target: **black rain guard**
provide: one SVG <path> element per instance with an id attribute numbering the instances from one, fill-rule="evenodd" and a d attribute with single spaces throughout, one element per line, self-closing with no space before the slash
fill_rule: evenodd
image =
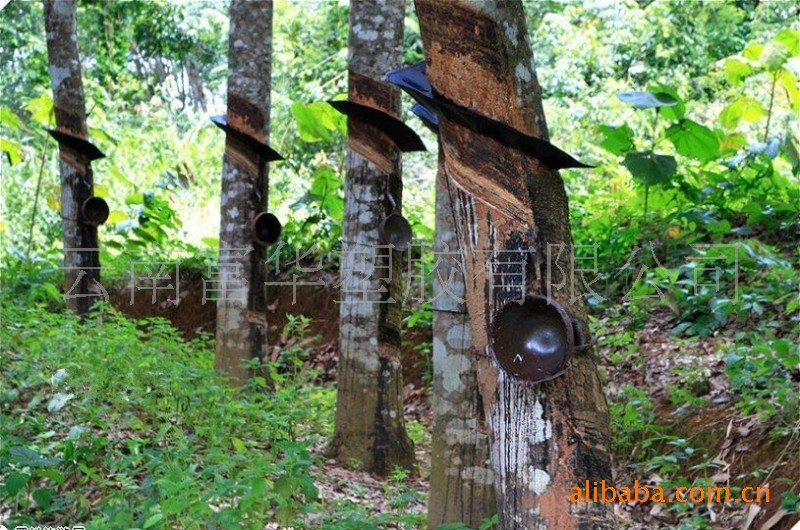
<path id="1" fill-rule="evenodd" d="M 386 74 L 387 81 L 399 87 L 415 99 L 418 103 L 429 111 L 486 136 L 523 153 L 533 156 L 552 169 L 575 168 L 588 168 L 595 167 L 580 162 L 567 153 L 543 139 L 527 135 L 499 121 L 478 114 L 466 108 L 453 104 L 435 92 L 426 75 L 424 62 Z"/>
<path id="2" fill-rule="evenodd" d="M 237 130 L 228 124 L 226 115 L 219 115 L 209 118 L 216 126 L 240 141 L 252 149 L 270 163 L 272 161 L 285 160 L 282 156 L 266 144 L 257 140 L 249 135 Z"/>
<path id="3" fill-rule="evenodd" d="M 400 120 L 383 111 L 369 106 L 346 100 L 340 100 L 327 102 L 342 114 L 378 129 L 390 137 L 402 152 L 425 151 L 426 147 L 416 132 Z"/>
<path id="4" fill-rule="evenodd" d="M 418 103 L 414 103 L 411 108 L 411 112 L 417 116 L 430 130 L 437 134 L 438 134 L 438 124 L 439 120 L 438 115 L 433 112 L 429 109 Z"/>
<path id="5" fill-rule="evenodd" d="M 47 132 L 60 143 L 87 157 L 90 162 L 105 157 L 104 153 L 97 147 L 88 140 L 57 129 L 47 129 Z"/>

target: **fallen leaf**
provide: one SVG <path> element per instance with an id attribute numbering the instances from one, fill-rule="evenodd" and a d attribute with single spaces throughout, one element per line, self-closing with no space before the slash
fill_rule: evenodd
<path id="1" fill-rule="evenodd" d="M 746 516 L 742 523 L 741 530 L 748 530 L 759 513 L 762 509 L 756 504 L 750 503 L 748 507 Z"/>

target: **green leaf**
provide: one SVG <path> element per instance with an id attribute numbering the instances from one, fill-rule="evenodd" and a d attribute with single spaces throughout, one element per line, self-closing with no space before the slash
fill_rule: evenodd
<path id="1" fill-rule="evenodd" d="M 676 101 L 675 105 L 660 106 L 658 109 L 659 114 L 669 120 L 679 120 L 685 116 L 685 102 L 679 95 L 675 89 L 669 86 L 660 84 L 648 86 L 648 92 L 656 94 L 667 95 Z"/>
<path id="2" fill-rule="evenodd" d="M 47 478 L 51 480 L 55 483 L 60 485 L 65 482 L 66 478 L 63 474 L 58 471 L 54 469 L 40 469 L 35 472 L 36 476 Z"/>
<path id="3" fill-rule="evenodd" d="M 9 496 L 13 498 L 26 487 L 30 479 L 30 475 L 25 473 L 11 473 L 6 478 L 5 488 Z"/>
<path id="4" fill-rule="evenodd" d="M 277 495 L 286 499 L 290 498 L 296 487 L 295 481 L 291 476 L 285 475 L 276 480 L 274 484 L 274 490 Z"/>
<path id="5" fill-rule="evenodd" d="M 314 484 L 313 479 L 309 476 L 302 476 L 298 478 L 299 484 L 305 498 L 305 501 L 309 503 L 316 501 L 319 495 L 319 490 Z"/>
<path id="6" fill-rule="evenodd" d="M 706 229 L 714 235 L 720 237 L 729 234 L 731 229 L 731 225 L 729 221 L 723 219 L 706 225 Z"/>
<path id="7" fill-rule="evenodd" d="M 36 503 L 39 507 L 43 509 L 47 509 L 50 505 L 52 501 L 54 494 L 54 490 L 51 488 L 41 488 L 33 492 L 33 498 Z"/>
<path id="8" fill-rule="evenodd" d="M 19 117 L 12 111 L 6 107 L 0 107 L 0 122 L 11 130 L 14 131 L 18 130 L 21 124 Z"/>
<path id="9" fill-rule="evenodd" d="M 46 199 L 47 204 L 50 209 L 56 211 L 60 211 L 61 207 L 60 199 L 60 195 L 53 191 L 47 194 Z"/>
<path id="10" fill-rule="evenodd" d="M 342 221 L 344 213 L 344 200 L 340 197 L 336 195 L 329 195 L 322 203 L 323 210 L 335 221 Z"/>
<path id="11" fill-rule="evenodd" d="M 332 194 L 336 194 L 340 185 L 340 181 L 335 172 L 330 166 L 323 165 L 316 169 L 312 176 L 312 182 L 310 192 L 315 198 L 324 198 Z"/>
<path id="12" fill-rule="evenodd" d="M 685 156 L 703 161 L 707 161 L 716 158 L 719 154 L 719 142 L 716 134 L 710 129 L 690 119 L 682 119 L 677 123 L 669 127 L 666 131 L 666 136 L 674 145 L 678 153 Z"/>
<path id="13" fill-rule="evenodd" d="M 0 151 L 7 152 L 12 166 L 17 164 L 23 160 L 23 152 L 22 145 L 16 142 L 10 140 L 4 137 L 0 137 Z"/>
<path id="14" fill-rule="evenodd" d="M 623 102 L 628 104 L 638 109 L 655 108 L 666 106 L 674 106 L 679 102 L 669 94 L 661 92 L 655 93 L 647 91 L 629 91 L 616 93 L 616 97 Z"/>
<path id="15" fill-rule="evenodd" d="M 791 163 L 793 175 L 797 175 L 800 174 L 800 154 L 794 140 L 793 135 L 788 131 L 784 141 L 784 153 L 787 159 Z"/>
<path id="16" fill-rule="evenodd" d="M 143 523 L 142 528 L 145 530 L 150 528 L 154 526 L 160 522 L 164 517 L 162 513 L 156 513 L 152 515 Z"/>
<path id="17" fill-rule="evenodd" d="M 480 525 L 478 530 L 491 530 L 495 528 L 495 527 L 499 525 L 499 514 L 495 514 L 491 517 L 483 520 Z"/>
<path id="18" fill-rule="evenodd" d="M 753 98 L 747 97 L 743 97 L 738 99 L 726 107 L 720 114 L 719 120 L 722 125 L 729 129 L 735 128 L 743 118 L 747 122 L 755 122 L 767 115 L 767 111 L 759 101 Z"/>
<path id="19" fill-rule="evenodd" d="M 328 214 L 333 220 L 342 220 L 344 211 L 344 203 L 339 194 L 341 183 L 334 170 L 329 166 L 320 166 L 314 173 L 311 188 L 308 195 L 319 204 L 320 208 Z"/>
<path id="20" fill-rule="evenodd" d="M 29 100 L 25 105 L 26 110 L 29 112 L 33 121 L 44 127 L 50 127 L 54 108 L 53 101 L 48 91 L 43 91 L 40 97 Z"/>
<path id="21" fill-rule="evenodd" d="M 777 34 L 773 39 L 773 42 L 781 43 L 787 50 L 789 57 L 793 57 L 800 54 L 800 33 L 795 29 L 784 29 Z"/>
<path id="22" fill-rule="evenodd" d="M 106 143 L 119 143 L 117 139 L 113 137 L 105 131 L 99 128 L 88 126 L 87 129 L 89 136 L 97 139 L 102 140 Z"/>
<path id="23" fill-rule="evenodd" d="M 745 47 L 742 53 L 742 56 L 752 61 L 758 61 L 765 47 L 763 44 L 756 42 L 749 42 Z"/>
<path id="24" fill-rule="evenodd" d="M 143 228 L 141 227 L 137 229 L 136 228 L 135 232 L 140 238 L 146 241 L 153 243 L 159 243 L 158 234 L 151 229 L 151 227 L 147 227 Z"/>
<path id="25" fill-rule="evenodd" d="M 115 165 L 111 164 L 107 164 L 106 166 L 110 174 L 116 178 L 120 182 L 128 186 L 134 187 L 134 185 Z"/>
<path id="26" fill-rule="evenodd" d="M 246 446 L 240 438 L 234 437 L 231 439 L 233 447 L 238 454 L 243 454 L 247 452 L 247 450 Z"/>
<path id="27" fill-rule="evenodd" d="M 659 184 L 668 181 L 677 171 L 677 163 L 674 157 L 666 155 L 656 154 L 651 151 L 628 152 L 623 163 L 633 176 L 633 177 L 649 185 Z"/>
<path id="28" fill-rule="evenodd" d="M 753 71 L 752 66 L 738 58 L 734 57 L 725 59 L 724 66 L 725 75 L 729 83 L 733 85 L 737 85 L 741 84 L 742 80 L 750 75 Z"/>
<path id="29" fill-rule="evenodd" d="M 64 408 L 67 403 L 73 398 L 74 398 L 74 394 L 61 393 L 59 392 L 54 395 L 49 401 L 46 409 L 50 412 L 57 412 Z"/>
<path id="30" fill-rule="evenodd" d="M 47 467 L 57 465 L 60 463 L 60 459 L 56 458 L 45 458 L 37 452 L 29 448 L 22 446 L 15 446 L 10 448 L 9 453 L 9 461 L 23 467 L 25 466 L 33 468 L 38 467 Z"/>
<path id="31" fill-rule="evenodd" d="M 626 123 L 620 126 L 600 125 L 598 129 L 603 138 L 600 145 L 604 148 L 617 156 L 634 148 L 633 140 L 634 136 L 634 132 Z"/>
<path id="32" fill-rule="evenodd" d="M 218 248 L 219 246 L 219 238 L 217 237 L 203 237 L 205 238 L 201 238 L 201 241 L 206 247 L 211 248 Z"/>
<path id="33" fill-rule="evenodd" d="M 763 52 L 761 62 L 768 71 L 774 72 L 782 68 L 789 58 L 786 48 L 782 45 L 778 43 L 770 43 Z"/>
<path id="34" fill-rule="evenodd" d="M 107 220 L 107 224 L 112 225 L 119 223 L 128 219 L 128 216 L 123 212 L 116 210 L 110 212 Z"/>
<path id="35" fill-rule="evenodd" d="M 735 152 L 747 144 L 746 137 L 740 133 L 733 133 L 729 134 L 723 134 L 719 140 L 720 153 L 726 153 Z"/>
<path id="36" fill-rule="evenodd" d="M 162 502 L 161 506 L 162 512 L 168 515 L 177 514 L 183 511 L 186 507 L 187 503 L 186 499 L 176 495 L 172 497 L 168 498 Z"/>
<path id="37" fill-rule="evenodd" d="M 776 81 L 780 86 L 784 88 L 791 109 L 796 113 L 800 111 L 800 91 L 798 88 L 798 83 L 794 74 L 790 71 L 784 68 L 778 72 Z"/>
<path id="38" fill-rule="evenodd" d="M 125 204 L 130 205 L 139 205 L 144 203 L 144 195 L 141 193 L 136 193 L 125 196 Z"/>
<path id="39" fill-rule="evenodd" d="M 281 526 L 287 526 L 292 520 L 296 514 L 296 510 L 293 506 L 287 505 L 283 505 L 275 509 L 275 515 L 277 520 Z"/>
<path id="40" fill-rule="evenodd" d="M 346 118 L 327 103 L 318 102 L 306 104 L 294 102 L 291 107 L 291 111 L 295 118 L 301 140 L 308 142 L 330 141 L 333 137 L 332 133 L 337 131 L 344 134 L 346 131 Z"/>
<path id="41" fill-rule="evenodd" d="M 300 139 L 306 142 L 330 141 L 331 137 L 330 132 L 321 125 L 307 105 L 296 102 L 292 104 L 291 111 L 295 118 Z"/>

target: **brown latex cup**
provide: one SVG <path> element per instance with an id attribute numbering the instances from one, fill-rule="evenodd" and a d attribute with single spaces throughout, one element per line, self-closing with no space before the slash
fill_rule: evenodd
<path id="1" fill-rule="evenodd" d="M 81 206 L 81 217 L 83 222 L 91 226 L 98 226 L 106 222 L 110 213 L 109 207 L 105 200 L 99 197 L 90 197 L 83 202 Z"/>
<path id="2" fill-rule="evenodd" d="M 561 375 L 567 369 L 568 361 L 574 350 L 574 332 L 571 319 L 561 306 L 554 300 L 539 296 L 527 297 L 522 304 L 511 302 L 496 314 L 491 332 L 491 343 L 495 358 L 504 371 L 519 379 L 535 383 L 546 381 Z"/>
<path id="3" fill-rule="evenodd" d="M 379 230 L 381 237 L 386 244 L 393 245 L 396 250 L 403 251 L 408 248 L 412 240 L 412 233 L 411 228 L 407 220 L 402 216 L 396 213 L 392 213 L 382 221 Z"/>
<path id="4" fill-rule="evenodd" d="M 282 230 L 282 225 L 276 216 L 267 212 L 261 212 L 254 217 L 251 226 L 254 240 L 260 245 L 265 246 L 276 243 L 280 238 Z"/>

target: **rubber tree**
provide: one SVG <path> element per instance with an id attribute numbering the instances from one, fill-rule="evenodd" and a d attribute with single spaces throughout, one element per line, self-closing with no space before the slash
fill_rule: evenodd
<path id="1" fill-rule="evenodd" d="M 267 335 L 266 308 L 266 251 L 264 246 L 254 243 L 251 222 L 258 213 L 266 211 L 268 195 L 268 164 L 262 148 L 269 140 L 273 4 L 269 0 L 232 0 L 229 9 L 230 24 L 228 61 L 227 130 L 222 176 L 219 263 L 217 288 L 216 369 L 230 376 L 232 384 L 243 384 L 250 374 L 246 364 L 250 359 L 265 359 Z"/>
<path id="2" fill-rule="evenodd" d="M 489 461 L 488 434 L 477 382 L 475 360 L 468 314 L 464 298 L 466 289 L 463 262 L 453 216 L 453 212 L 443 164 L 440 161 L 436 185 L 436 219 L 434 249 L 436 259 L 433 275 L 433 412 L 430 490 L 428 508 L 428 525 L 432 530 L 443 524 L 461 522 L 475 528 L 496 512 L 494 492 L 494 472 Z"/>
<path id="3" fill-rule="evenodd" d="M 383 132 L 350 117 L 348 121 L 348 145 L 346 157 L 345 204 L 341 266 L 340 333 L 337 406 L 334 437 L 330 447 L 331 454 L 343 462 L 357 461 L 367 470 L 380 474 L 390 473 L 396 466 L 412 469 L 415 461 L 413 444 L 407 435 L 403 416 L 402 375 L 400 356 L 402 315 L 400 302 L 402 259 L 401 253 L 388 248 L 379 233 L 382 220 L 393 212 L 399 212 L 402 204 L 401 156 L 397 146 Z M 351 101 L 373 107 L 398 118 L 400 110 L 400 91 L 382 81 L 384 74 L 401 66 L 404 14 L 404 0 L 353 0 L 350 5 L 348 80 L 348 96 Z"/>
<path id="4" fill-rule="evenodd" d="M 467 270 L 466 303 L 470 318 L 473 344 L 478 351 L 477 376 L 488 426 L 498 512 L 502 529 L 614 529 L 613 504 L 569 502 L 570 488 L 584 485 L 586 480 L 611 482 L 608 411 L 590 347 L 576 350 L 566 373 L 548 382 L 536 384 L 520 380 L 500 369 L 494 358 L 489 336 L 497 312 L 524 297 L 547 294 L 571 315 L 582 343 L 589 344 L 584 308 L 579 297 L 571 297 L 573 274 L 562 274 L 559 286 L 545 284 L 550 272 L 570 269 L 571 238 L 567 196 L 560 175 L 533 157 L 443 117 L 439 121 L 440 144 L 443 152 L 442 166 L 453 201 L 454 215 Z M 525 134 L 548 140 L 548 133 L 521 1 L 517 0 L 449 1 L 415 0 L 430 82 L 440 97 L 483 116 L 502 122 Z M 547 260 L 549 245 L 567 249 Z M 510 269 L 523 274 L 507 274 Z"/>
<path id="5" fill-rule="evenodd" d="M 103 156 L 87 141 L 87 125 L 80 59 L 78 50 L 76 0 L 44 0 L 44 10 L 49 69 L 53 95 L 56 126 L 55 135 L 59 140 L 60 175 L 61 185 L 61 208 L 65 269 L 65 300 L 68 308 L 82 315 L 88 312 L 93 300 L 101 296 L 104 291 L 100 283 L 100 265 L 98 245 L 97 226 L 82 221 L 81 207 L 86 200 L 93 196 L 93 175 L 90 161 Z"/>

